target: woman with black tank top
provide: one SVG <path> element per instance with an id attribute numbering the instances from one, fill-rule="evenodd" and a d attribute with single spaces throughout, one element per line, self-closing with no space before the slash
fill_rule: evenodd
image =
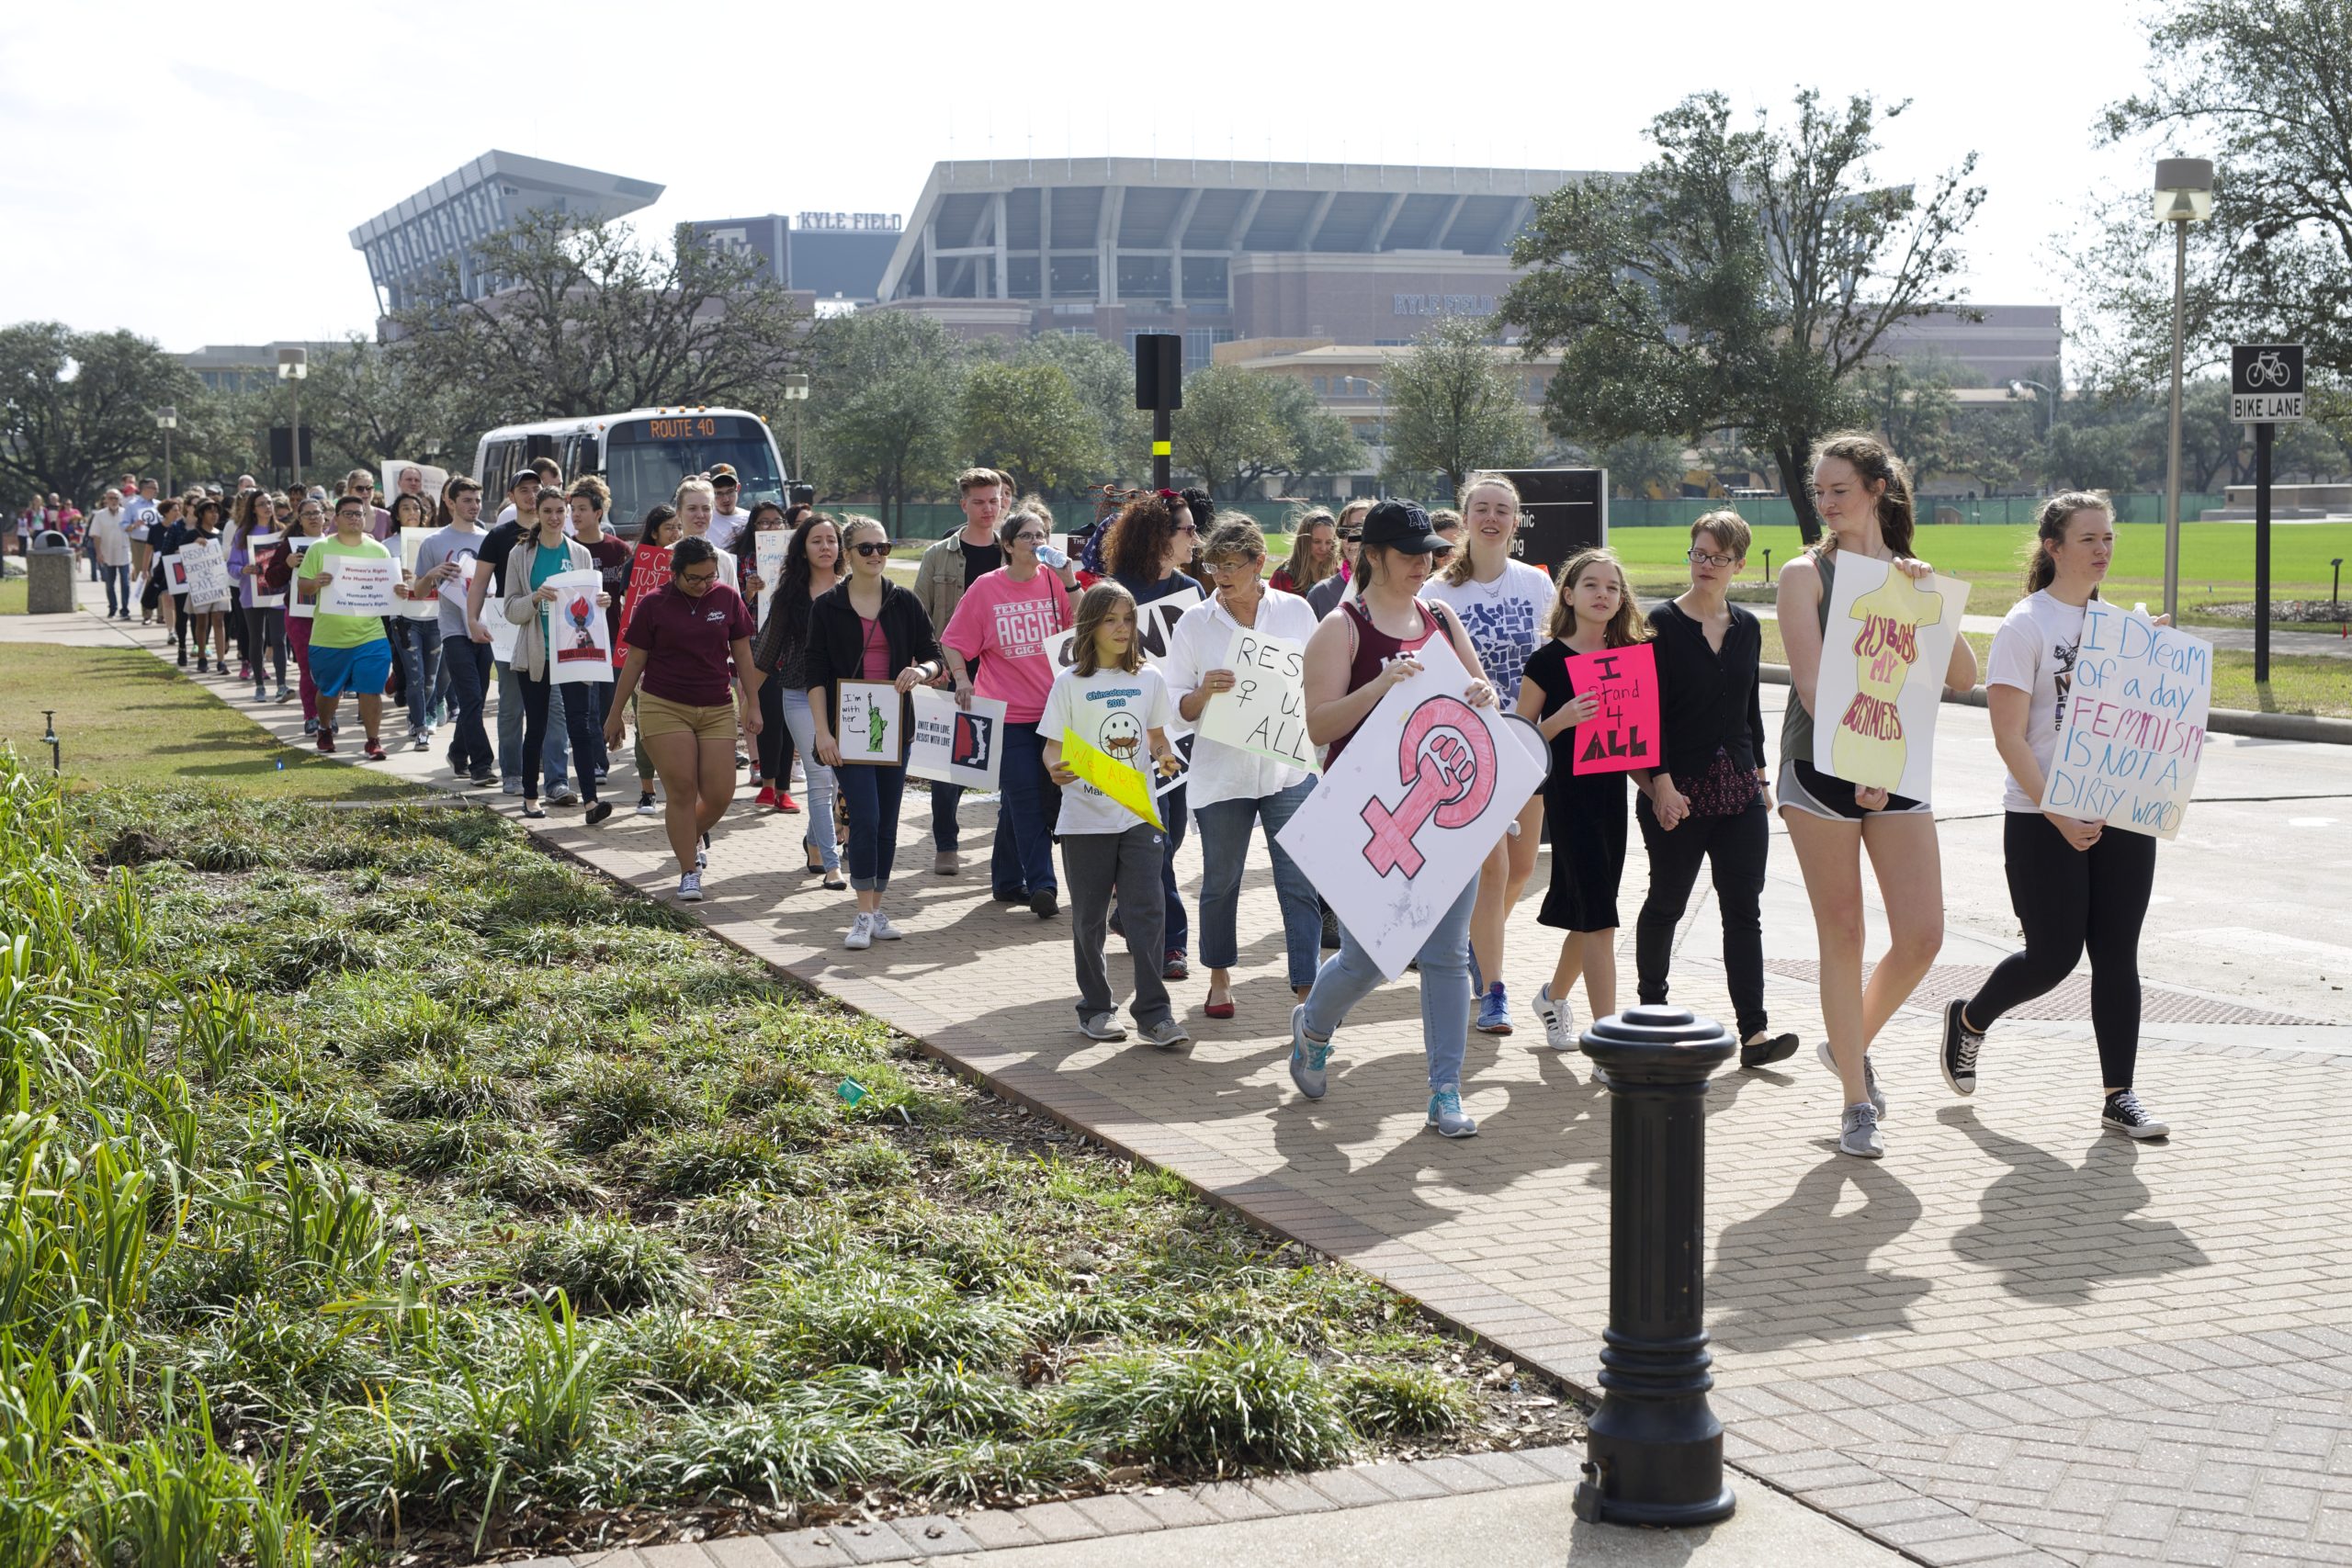
<path id="1" fill-rule="evenodd" d="M 1914 521 L 1909 479 L 1902 465 L 1873 436 L 1846 433 L 1824 440 L 1814 451 L 1813 493 L 1825 533 L 1820 542 L 1782 569 L 1776 606 L 1792 678 L 1781 739 L 1780 809 L 1795 850 L 1815 916 L 1819 951 L 1819 987 L 1826 1034 L 1819 1055 L 1839 1077 L 1844 1107 L 1838 1147 L 1846 1154 L 1875 1159 L 1884 1153 L 1878 1127 L 1888 1107 L 1867 1055 L 1871 1043 L 1928 972 L 1944 935 L 1939 850 L 1930 803 L 1855 785 L 1813 768 L 1815 699 L 1838 558 L 1854 555 L 1883 560 L 1912 579 L 1932 576 L 1930 565 L 1910 558 Z M 1890 945 L 1862 985 L 1862 949 L 1865 927 L 1860 860 L 1866 848 L 1883 895 Z M 1978 675 L 1974 651 L 1965 637 L 1956 636 L 1942 681 L 1952 692 L 1971 691 Z"/>
<path id="2" fill-rule="evenodd" d="M 1387 501 L 1374 507 L 1365 520 L 1358 574 L 1341 607 L 1320 623 L 1306 646 L 1303 678 L 1308 740 L 1329 748 L 1326 767 L 1336 765 L 1350 739 L 1394 685 L 1419 672 L 1419 649 L 1442 633 L 1471 676 L 1464 696 L 1472 707 L 1488 707 L 1497 700 L 1464 629 L 1451 608 L 1418 597 L 1430 572 L 1432 552 L 1443 546 L 1424 510 L 1408 502 Z M 1476 1135 L 1477 1125 L 1461 1108 L 1460 1082 L 1471 1012 L 1468 964 L 1469 924 L 1478 890 L 1474 877 L 1430 931 L 1417 954 L 1430 1087 L 1428 1124 L 1448 1138 Z M 1383 974 L 1348 929 L 1342 911 L 1340 951 L 1324 962 L 1305 1001 L 1294 1010 L 1290 1076 L 1307 1100 L 1324 1097 L 1332 1036 L 1353 1006 L 1383 982 Z"/>

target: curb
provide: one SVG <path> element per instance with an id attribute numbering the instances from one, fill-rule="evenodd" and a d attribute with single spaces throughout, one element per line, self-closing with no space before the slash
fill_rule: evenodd
<path id="1" fill-rule="evenodd" d="M 2269 739 L 2352 745 L 2352 720 L 2303 714 L 2277 714 L 2214 707 L 2209 714 L 2208 732 Z M 1980 685 L 1964 694 L 1946 691 L 1941 699 L 1946 703 L 1983 708 L 1987 705 L 1985 689 Z M 1790 684 L 1788 666 L 1767 663 L 1759 665 L 1760 679 L 1765 682 L 1782 685 Z"/>

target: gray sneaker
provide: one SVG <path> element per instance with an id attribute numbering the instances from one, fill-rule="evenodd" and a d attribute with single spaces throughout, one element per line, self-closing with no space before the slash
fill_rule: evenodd
<path id="1" fill-rule="evenodd" d="M 580 798 L 573 788 L 567 784 L 559 784 L 548 791 L 546 798 L 548 805 L 560 807 L 573 804 Z"/>
<path id="2" fill-rule="evenodd" d="M 1449 1085 L 1435 1090 L 1430 1096 L 1428 1111 L 1428 1125 L 1448 1139 L 1476 1136 L 1478 1130 L 1476 1122 L 1463 1111 L 1458 1087 Z"/>
<path id="3" fill-rule="evenodd" d="M 1079 1025 L 1080 1032 L 1090 1039 L 1107 1042 L 1125 1041 L 1127 1032 L 1111 1012 L 1097 1012 L 1082 1018 Z"/>
<path id="4" fill-rule="evenodd" d="M 1152 1024 L 1139 1026 L 1139 1036 L 1145 1042 L 1160 1050 L 1171 1050 L 1189 1042 L 1190 1036 L 1180 1023 L 1171 1017 Z"/>
<path id="5" fill-rule="evenodd" d="M 1888 1115 L 1888 1101 L 1879 1084 L 1874 1066 L 1866 1051 L 1863 1061 L 1866 1089 L 1876 1118 L 1883 1120 Z M 1838 1069 L 1829 1043 L 1825 1040 L 1818 1044 L 1817 1055 L 1824 1066 L 1835 1075 Z"/>
<path id="6" fill-rule="evenodd" d="M 1879 1132 L 1879 1114 L 1872 1106 L 1866 1101 L 1849 1106 L 1842 1114 L 1839 1152 L 1854 1156 L 1875 1159 L 1883 1156 L 1884 1150 Z"/>
<path id="7" fill-rule="evenodd" d="M 1300 1092 L 1310 1100 L 1319 1100 L 1327 1091 L 1327 1066 L 1332 1049 L 1330 1041 L 1316 1042 L 1307 1038 L 1304 1025 L 1304 1002 L 1295 1006 L 1293 1016 L 1293 1049 L 1289 1062 L 1289 1073 Z"/>

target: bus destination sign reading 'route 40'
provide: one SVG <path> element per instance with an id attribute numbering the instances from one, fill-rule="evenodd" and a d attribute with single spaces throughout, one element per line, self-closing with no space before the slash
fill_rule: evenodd
<path id="1" fill-rule="evenodd" d="M 2304 415 L 2305 367 L 2304 348 L 2302 344 L 2236 344 L 2232 347 L 2231 390 L 2231 419 L 2240 423 L 2266 423 L 2303 419 Z"/>

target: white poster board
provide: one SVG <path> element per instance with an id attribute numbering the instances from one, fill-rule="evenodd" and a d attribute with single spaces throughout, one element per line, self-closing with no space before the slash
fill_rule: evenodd
<path id="1" fill-rule="evenodd" d="M 1311 773 L 1319 771 L 1315 749 L 1306 738 L 1304 716 L 1303 644 L 1237 626 L 1220 667 L 1233 671 L 1237 681 L 1233 690 L 1209 695 L 1197 728 L 1200 738 L 1268 758 Z"/>
<path id="2" fill-rule="evenodd" d="M 2095 601 L 2088 604 L 2070 683 L 2063 689 L 2064 717 L 2041 805 L 2045 811 L 2168 840 L 2177 835 L 2193 791 L 2210 716 L 2213 661 L 2211 643 L 2177 628 L 2158 626 L 2145 616 Z"/>
<path id="3" fill-rule="evenodd" d="M 919 686 L 911 693 L 912 728 L 906 756 L 909 776 L 963 785 L 975 790 L 995 791 L 999 786 L 1001 761 L 1001 748 L 1009 706 L 1004 701 L 973 696 L 968 711 L 959 708 L 951 694 L 928 686 Z"/>
<path id="4" fill-rule="evenodd" d="M 288 615 L 290 619 L 312 619 L 315 614 L 315 593 L 300 580 L 300 566 L 309 549 L 319 542 L 319 537 L 297 534 L 288 540 L 293 565 L 293 572 L 289 579 Z"/>
<path id="5" fill-rule="evenodd" d="M 397 603 L 391 590 L 399 576 L 399 564 L 391 556 L 338 555 L 320 569 L 332 581 L 321 591 L 317 608 L 322 615 L 361 616 L 385 616 L 395 613 Z"/>
<path id="6" fill-rule="evenodd" d="M 1387 978 L 1400 974 L 1543 781 L 1546 770 L 1497 705 L 1475 709 L 1462 699 L 1470 676 L 1442 639 L 1432 639 L 1418 654 L 1423 671 L 1391 689 L 1354 735 L 1308 801 L 1277 839 Z"/>
<path id="7" fill-rule="evenodd" d="M 411 460 L 388 460 L 381 465 L 379 493 L 385 507 L 390 508 L 399 492 L 399 478 L 404 468 L 416 468 L 423 478 L 422 495 L 429 514 L 437 512 L 443 487 L 448 477 L 447 470 L 433 464 Z"/>
<path id="8" fill-rule="evenodd" d="M 470 585 L 477 565 L 477 557 L 471 551 L 447 557 L 448 563 L 456 568 L 456 575 L 444 581 L 438 589 L 440 596 L 457 608 L 462 615 L 467 609 Z"/>
<path id="9" fill-rule="evenodd" d="M 752 570 L 763 584 L 755 609 L 759 626 L 764 626 L 770 607 L 784 573 L 786 555 L 792 536 L 790 530 L 770 529 L 753 534 L 754 556 Z"/>
<path id="10" fill-rule="evenodd" d="M 839 681 L 835 684 L 835 721 L 833 728 L 842 765 L 874 764 L 895 765 L 904 761 L 903 705 L 893 682 Z"/>
<path id="11" fill-rule="evenodd" d="M 1814 703 L 1814 768 L 1862 787 L 1879 787 L 1914 800 L 1931 799 L 1933 744 L 1944 678 L 1969 592 L 1967 581 L 1937 576 L 1913 580 L 1882 560 L 1838 554 Z"/>
<path id="12" fill-rule="evenodd" d="M 1163 660 L 1175 628 L 1184 613 L 1199 604 L 1204 596 L 1197 585 L 1188 582 L 1186 586 L 1137 609 L 1137 639 L 1147 663 L 1157 664 Z M 1071 667 L 1075 660 L 1074 628 L 1048 637 L 1042 646 L 1055 673 Z M 1193 728 L 1175 714 L 1171 704 L 1171 716 L 1164 733 L 1171 739 L 1193 733 Z"/>
<path id="13" fill-rule="evenodd" d="M 413 578 L 416 571 L 420 550 L 424 541 L 439 531 L 433 528 L 403 528 L 400 530 L 399 551 L 403 575 Z M 396 600 L 397 613 L 404 618 L 418 620 L 435 619 L 437 615 L 437 606 L 432 594 L 428 592 L 422 597 Z"/>
<path id="14" fill-rule="evenodd" d="M 187 604 L 193 613 L 206 613 L 228 606 L 235 592 L 222 545 L 218 539 L 187 543 L 176 558 L 186 580 Z"/>
<path id="15" fill-rule="evenodd" d="M 615 679 L 610 630 L 605 611 L 596 601 L 604 592 L 601 570 L 592 569 L 558 573 L 546 581 L 559 592 L 556 601 L 548 607 L 548 657 L 555 684 L 600 683 Z"/>
<path id="16" fill-rule="evenodd" d="M 282 532 L 252 534 L 244 539 L 244 548 L 249 559 L 257 565 L 273 553 L 283 536 Z M 252 603 L 255 608 L 282 607 L 286 602 L 286 594 L 266 592 L 262 586 L 263 579 L 257 570 L 250 579 L 254 589 Z"/>
<path id="17" fill-rule="evenodd" d="M 161 562 L 165 588 L 172 596 L 185 596 L 189 587 L 187 570 L 183 558 L 184 552 L 175 552 L 163 558 Z"/>

